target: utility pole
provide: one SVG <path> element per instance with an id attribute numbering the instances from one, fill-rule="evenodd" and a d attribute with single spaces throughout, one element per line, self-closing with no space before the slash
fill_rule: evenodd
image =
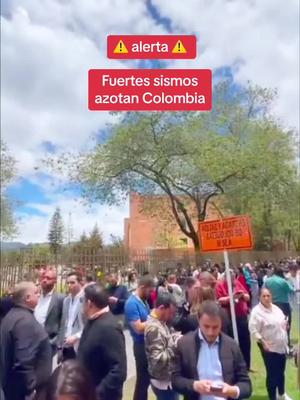
<path id="1" fill-rule="evenodd" d="M 68 237 L 68 245 L 70 246 L 71 241 L 73 236 L 72 227 L 72 214 L 73 213 L 69 212 L 68 223 L 67 233 Z"/>

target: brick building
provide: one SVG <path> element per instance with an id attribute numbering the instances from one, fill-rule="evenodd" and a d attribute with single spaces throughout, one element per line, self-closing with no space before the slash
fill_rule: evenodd
<path id="1" fill-rule="evenodd" d="M 191 239 L 184 235 L 178 226 L 171 211 L 171 205 L 168 196 L 164 195 L 153 196 L 145 195 L 140 195 L 136 193 L 131 193 L 129 200 L 129 217 L 124 219 L 124 243 L 127 249 L 134 250 L 168 248 L 193 248 L 193 243 Z M 208 219 L 218 219 L 217 212 L 211 207 L 208 211 Z M 193 221 L 195 227 L 197 227 L 197 219 L 195 214 Z M 193 211 L 191 207 L 190 212 Z"/>

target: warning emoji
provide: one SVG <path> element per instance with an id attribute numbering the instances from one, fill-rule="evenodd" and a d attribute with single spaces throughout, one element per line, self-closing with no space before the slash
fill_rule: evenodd
<path id="1" fill-rule="evenodd" d="M 175 45 L 172 51 L 172 53 L 179 54 L 183 54 L 187 53 L 187 52 L 181 41 L 182 40 L 178 40 Z"/>
<path id="2" fill-rule="evenodd" d="M 130 35 L 123 34 L 119 35 L 107 35 L 107 57 L 111 59 L 192 59 L 196 58 L 196 42 L 197 40 L 195 35 Z"/>
<path id="3" fill-rule="evenodd" d="M 124 54 L 128 53 L 128 51 L 123 41 L 121 40 L 120 40 L 114 50 L 113 53 L 118 54 Z"/>

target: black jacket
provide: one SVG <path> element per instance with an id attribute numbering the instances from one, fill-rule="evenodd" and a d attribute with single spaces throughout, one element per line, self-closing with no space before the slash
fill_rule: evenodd
<path id="1" fill-rule="evenodd" d="M 195 326 L 192 330 L 188 318 L 190 314 L 190 306 L 188 302 L 187 302 L 177 309 L 176 315 L 172 323 L 172 327 L 173 326 L 175 330 L 181 332 L 183 335 L 193 330 L 197 328 Z"/>
<path id="2" fill-rule="evenodd" d="M 13 301 L 11 296 L 5 296 L 1 298 L 0 299 L 0 324 L 1 322 L 5 316 L 10 310 L 14 305 Z"/>
<path id="3" fill-rule="evenodd" d="M 51 375 L 52 359 L 51 348 L 47 334 L 42 326 L 36 320 L 32 311 L 26 308 L 15 306 L 7 314 L 1 323 L 0 340 L 1 349 L 0 360 L 1 382 L 6 398 L 10 400 L 22 400 L 35 389 L 40 389 L 47 381 Z"/>
<path id="4" fill-rule="evenodd" d="M 199 400 L 199 394 L 193 391 L 193 382 L 199 379 L 197 368 L 198 357 L 201 344 L 198 332 L 198 329 L 185 335 L 179 340 L 177 350 L 178 360 L 172 376 L 172 387 L 178 392 L 184 395 L 184 400 Z M 246 365 L 238 345 L 234 340 L 221 332 L 220 338 L 219 355 L 222 367 L 223 379 L 226 384 L 238 386 L 240 390 L 240 394 L 239 399 L 250 398 L 252 391 L 252 385 L 248 374 Z"/>
<path id="5" fill-rule="evenodd" d="M 197 329 L 199 324 L 197 314 L 191 314 L 187 303 L 180 308 L 179 308 L 176 316 L 172 324 L 175 330 L 180 331 L 183 335 L 196 329 Z M 222 332 L 229 336 L 233 337 L 232 324 L 227 311 L 220 307 L 221 316 L 222 322 Z"/>
<path id="6" fill-rule="evenodd" d="M 110 297 L 111 296 L 118 298 L 118 302 L 114 304 L 110 304 L 110 308 L 111 312 L 115 315 L 119 315 L 124 313 L 124 307 L 127 300 L 129 296 L 127 288 L 125 285 L 119 285 L 115 286 L 111 286 L 107 288 L 107 291 Z"/>
<path id="7" fill-rule="evenodd" d="M 45 322 L 45 329 L 49 337 L 52 347 L 55 348 L 57 344 L 58 332 L 59 332 L 62 316 L 63 303 L 65 296 L 61 294 L 54 292 L 51 299 L 48 310 Z"/>
<path id="8" fill-rule="evenodd" d="M 89 372 L 98 394 L 101 400 L 118 400 L 122 398 L 122 390 L 124 381 L 126 380 L 127 366 L 125 346 L 125 338 L 117 320 L 110 312 L 106 312 L 98 317 L 97 319 L 88 321 L 83 331 L 78 351 L 78 358 L 83 365 Z"/>

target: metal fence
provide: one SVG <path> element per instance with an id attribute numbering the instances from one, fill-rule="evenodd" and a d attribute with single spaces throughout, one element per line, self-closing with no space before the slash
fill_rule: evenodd
<path id="1" fill-rule="evenodd" d="M 42 267 L 51 266 L 56 266 L 58 273 L 58 279 L 62 287 L 65 274 L 74 269 L 78 269 L 82 272 L 90 275 L 94 278 L 109 272 L 119 272 L 124 273 L 130 269 L 135 269 L 140 275 L 147 271 L 152 274 L 156 274 L 164 271 L 181 267 L 188 268 L 195 265 L 195 255 L 193 249 L 156 249 L 128 251 L 124 249 L 102 249 L 98 250 L 86 249 L 78 251 L 75 249 L 64 249 L 56 258 L 48 252 L 41 253 L 37 248 L 27 249 L 27 248 L 16 252 L 2 252 L 1 257 L 0 280 L 0 294 L 16 283 L 22 280 L 31 280 L 35 281 L 38 279 L 39 271 Z M 287 257 L 291 255 L 295 256 L 300 255 L 295 253 L 275 252 L 242 251 L 230 253 L 230 261 L 236 265 L 241 262 L 272 260 L 278 260 Z M 214 263 L 223 261 L 223 257 L 222 253 L 202 253 L 201 258 L 202 262 L 207 261 Z"/>

